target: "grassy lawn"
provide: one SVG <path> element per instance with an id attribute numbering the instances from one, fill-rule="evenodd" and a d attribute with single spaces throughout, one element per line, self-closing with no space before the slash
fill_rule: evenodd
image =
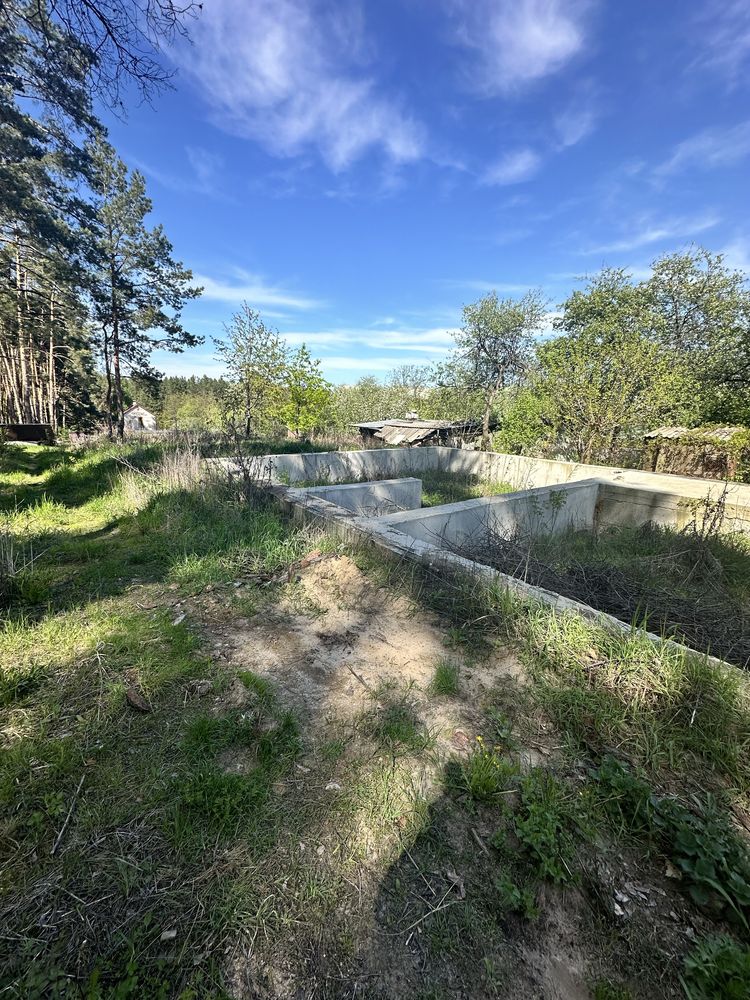
<path id="1" fill-rule="evenodd" d="M 9 997 L 151 998 L 447 997 L 745 997 L 749 982 L 750 862 L 748 858 L 750 703 L 742 676 L 629 636 L 614 636 L 578 618 L 557 616 L 493 592 L 382 561 L 370 551 L 349 551 L 286 520 L 258 497 L 240 498 L 223 482 L 207 481 L 197 451 L 140 444 L 84 450 L 8 447 L 0 455 L 0 598 L 3 614 L 0 654 L 0 989 Z"/>
<path id="2" fill-rule="evenodd" d="M 199 630 L 176 605 L 179 598 L 228 581 L 253 580 L 287 565 L 310 547 L 304 532 L 291 530 L 274 511 L 241 504 L 218 488 L 166 482 L 168 459 L 158 445 L 71 453 L 58 449 L 12 448 L 3 457 L 3 554 L 18 570 L 0 578 L 6 613 L 0 644 L 3 759 L 0 781 L 3 910 L 2 985 L 14 996 L 109 996 L 172 996 L 176 966 L 192 966 L 198 941 L 223 940 L 234 910 L 218 858 L 223 845 L 241 835 L 259 852 L 274 837 L 278 821 L 271 788 L 300 750 L 296 721 L 274 703 L 273 696 L 256 697 L 251 716 L 213 718 L 196 692 L 204 685 L 219 694 L 228 679 L 204 652 Z M 221 772 L 216 756 L 228 747 L 257 740 L 262 729 L 252 781 Z M 179 981 L 219 996 L 212 952 Z M 126 693 L 135 691 L 146 711 L 132 708 Z"/>

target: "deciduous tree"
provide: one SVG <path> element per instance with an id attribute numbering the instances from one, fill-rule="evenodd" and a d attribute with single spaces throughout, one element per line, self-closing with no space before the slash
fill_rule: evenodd
<path id="1" fill-rule="evenodd" d="M 519 299 L 499 299 L 495 291 L 463 308 L 463 324 L 456 336 L 457 350 L 452 359 L 442 367 L 443 381 L 482 395 L 482 448 L 489 448 L 492 411 L 498 398 L 503 391 L 523 378 L 533 357 L 534 338 L 540 329 L 545 315 L 546 301 L 539 291 L 531 290 Z"/>

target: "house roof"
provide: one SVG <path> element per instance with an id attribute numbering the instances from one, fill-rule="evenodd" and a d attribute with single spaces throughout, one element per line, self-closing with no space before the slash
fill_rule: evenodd
<path id="1" fill-rule="evenodd" d="M 125 415 L 134 411 L 138 410 L 143 412 L 149 415 L 149 416 L 153 416 L 153 414 L 140 404 L 136 402 L 133 403 L 123 411 Z"/>
<path id="2" fill-rule="evenodd" d="M 645 439 L 652 439 L 659 438 L 673 440 L 678 440 L 687 436 L 693 437 L 699 437 L 722 442 L 731 441 L 734 436 L 743 432 L 745 428 L 738 426 L 728 426 L 712 428 L 689 428 L 678 426 L 669 426 L 656 429 L 645 434 Z"/>

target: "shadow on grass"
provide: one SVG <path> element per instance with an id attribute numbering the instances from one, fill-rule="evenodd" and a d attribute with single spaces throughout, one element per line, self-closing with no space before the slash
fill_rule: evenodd
<path id="1" fill-rule="evenodd" d="M 0 787 L 7 824 L 0 828 L 16 888 L 0 915 L 7 929 L 5 984 L 24 996 L 169 996 L 222 997 L 221 971 L 244 959 L 247 995 L 268 998 L 298 995 L 333 998 L 414 996 L 423 998 L 544 996 L 536 970 L 521 963 L 540 949 L 546 933 L 559 945 L 555 922 L 529 926 L 516 912 L 528 903 L 525 878 L 493 845 L 494 834 L 507 823 L 498 802 L 476 805 L 460 790 L 455 765 L 441 772 L 445 788 L 424 812 L 415 809 L 414 838 L 383 766 L 382 826 L 399 838 L 393 862 L 379 870 L 369 799 L 351 828 L 364 837 L 353 862 L 344 854 L 347 811 L 337 817 L 327 797 L 348 791 L 306 761 L 296 768 L 301 746 L 295 724 L 258 677 L 239 678 L 251 699 L 238 710 L 191 693 L 190 681 L 214 677 L 221 697 L 219 667 L 197 656 L 197 640 L 164 609 L 91 620 L 95 597 L 121 593 L 136 576 L 193 588 L 289 563 L 306 543 L 272 508 L 226 503 L 210 493 L 176 492 L 155 496 L 135 515 L 123 516 L 101 533 L 69 538 L 62 558 L 45 566 L 66 575 L 54 581 L 49 605 L 16 651 L 16 661 L 39 666 L 9 681 L 10 725 L 26 726 L 15 734 L 17 749 Z M 605 739 L 635 754 L 658 741 L 672 764 L 690 768 L 688 754 L 720 768 L 729 760 L 711 749 L 720 728 L 726 744 L 738 745 L 747 719 L 711 673 L 667 687 L 660 662 L 649 660 L 644 675 L 635 676 L 647 648 L 613 639 L 610 647 L 596 630 L 555 634 L 552 625 L 509 603 L 413 574 L 412 597 L 443 619 L 455 644 L 474 650 L 500 636 L 520 642 L 523 619 L 526 655 L 536 659 L 536 680 L 550 696 L 549 713 L 582 755 L 598 754 Z M 429 746 L 410 702 L 386 698 L 366 731 L 390 766 L 411 766 L 411 754 Z M 125 705 L 124 690 L 136 680 L 153 711 L 138 713 Z M 559 691 L 588 696 L 585 709 L 573 720 Z M 283 853 L 264 869 L 258 869 L 282 833 L 291 833 Z M 540 838 L 556 850 L 562 828 L 541 823 Z M 591 689 L 616 701 L 623 711 L 599 709 Z M 624 952 L 630 945 L 611 922 L 605 929 Z M 560 912 L 556 890 L 544 889 L 551 913 Z M 306 811 L 315 797 L 324 815 L 311 821 Z M 81 635 L 71 634 L 65 612 L 78 617 Z M 62 829 L 64 849 L 55 859 L 49 852 Z M 562 911 L 584 921 L 588 904 Z M 566 957 L 550 949 L 564 979 Z M 335 837 L 322 844 L 326 824 L 336 825 Z M 227 959 L 226 942 L 247 946 Z M 268 968 L 257 964 L 265 940 Z M 688 726 L 692 734 L 689 747 L 679 734 Z M 48 699 L 34 715 L 34 698 Z M 231 774 L 221 755 L 233 754 Z M 716 700 L 732 712 L 717 715 Z M 595 711 L 596 739 L 588 716 Z"/>

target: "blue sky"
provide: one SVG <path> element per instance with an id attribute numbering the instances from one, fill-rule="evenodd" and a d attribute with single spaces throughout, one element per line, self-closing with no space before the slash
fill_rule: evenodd
<path id="1" fill-rule="evenodd" d="M 163 223 L 179 257 L 192 268 L 206 293 L 184 313 L 190 330 L 206 337 L 205 346 L 181 355 L 158 354 L 157 365 L 172 374 L 220 374 L 210 339 L 245 298 L 294 345 L 306 341 L 333 382 L 352 382 L 364 374 L 383 376 L 396 364 L 433 362 L 446 354 L 463 305 L 494 287 L 503 296 L 541 286 L 555 309 L 583 275 L 607 264 L 629 267 L 640 278 L 656 255 L 694 240 L 726 254 L 733 265 L 750 270 L 750 3 L 743 0 L 408 0 L 204 0 L 203 14 L 190 25 L 192 44 L 178 40 L 166 55 L 177 70 L 172 90 L 108 123 L 112 140 L 127 163 L 145 173 L 156 220 Z"/>

